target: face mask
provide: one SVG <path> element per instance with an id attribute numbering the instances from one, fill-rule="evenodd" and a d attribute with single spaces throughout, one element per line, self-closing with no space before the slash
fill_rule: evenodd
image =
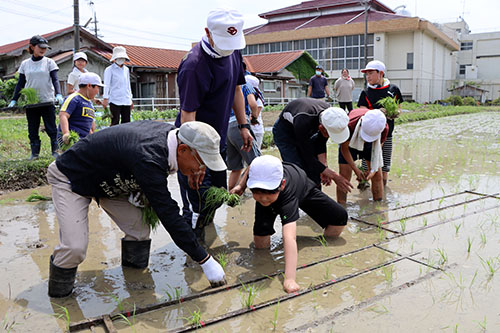
<path id="1" fill-rule="evenodd" d="M 318 76 L 322 74 L 322 73 L 323 72 L 319 71 L 314 72 L 317 74 L 315 75 L 319 75 Z"/>
<path id="2" fill-rule="evenodd" d="M 223 57 L 225 57 L 230 55 L 235 51 L 233 50 L 221 50 L 221 49 L 216 46 L 218 45 L 214 45 L 213 48 L 217 53 Z"/>
<path id="3" fill-rule="evenodd" d="M 119 58 L 115 60 L 115 63 L 120 66 L 124 64 L 125 60 L 124 58 Z"/>

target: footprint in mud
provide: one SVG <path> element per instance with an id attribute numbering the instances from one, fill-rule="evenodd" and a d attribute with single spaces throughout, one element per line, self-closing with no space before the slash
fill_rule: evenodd
<path id="1" fill-rule="evenodd" d="M 27 244 L 27 248 L 32 249 L 38 249 L 46 247 L 46 243 L 45 245 L 42 241 L 38 240 L 39 241 L 32 242 Z"/>

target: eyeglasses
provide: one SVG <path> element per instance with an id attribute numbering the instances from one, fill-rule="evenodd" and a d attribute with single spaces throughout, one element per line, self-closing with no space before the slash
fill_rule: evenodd
<path id="1" fill-rule="evenodd" d="M 199 160 L 195 151 L 194 151 L 190 148 L 189 148 L 191 152 L 191 153 L 194 157 L 199 165 L 199 170 L 201 171 L 207 168 L 206 167 L 200 160 Z"/>

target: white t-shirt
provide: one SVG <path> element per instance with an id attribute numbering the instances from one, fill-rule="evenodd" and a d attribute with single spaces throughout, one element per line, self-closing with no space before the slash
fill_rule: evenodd
<path id="1" fill-rule="evenodd" d="M 50 74 L 51 71 L 60 69 L 55 62 L 55 61 L 49 58 L 45 57 L 38 61 L 33 61 L 31 57 L 23 61 L 20 66 L 18 72 L 26 76 L 26 88 L 34 88 L 39 94 L 39 103 L 48 102 L 54 102 L 54 95 L 55 91 Z"/>
<path id="2" fill-rule="evenodd" d="M 258 108 L 262 108 L 260 114 L 259 112 L 258 121 L 259 124 L 251 125 L 252 130 L 255 134 L 259 134 L 264 133 L 264 129 L 262 117 L 262 113 L 264 105 L 260 98 L 256 98 Z"/>
<path id="3" fill-rule="evenodd" d="M 82 73 L 78 68 L 74 67 L 72 71 L 68 76 L 67 83 L 72 85 L 74 90 L 78 90 L 79 80 L 79 78 Z M 84 68 L 84 72 L 87 72 L 86 68 L 85 70 Z"/>

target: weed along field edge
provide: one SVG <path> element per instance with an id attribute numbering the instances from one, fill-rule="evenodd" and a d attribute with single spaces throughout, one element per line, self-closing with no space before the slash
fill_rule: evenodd
<path id="1" fill-rule="evenodd" d="M 49 257 L 58 241 L 58 227 L 52 202 L 41 198 L 50 196 L 49 186 L 36 187 L 38 201 L 25 201 L 34 192 L 32 188 L 0 195 L 0 312 L 3 330 L 13 332 L 59 332 L 63 331 L 104 332 L 114 329 L 120 332 L 182 332 L 196 329 L 208 332 L 374 332 L 420 332 L 424 331 L 463 332 L 500 331 L 500 258 L 498 249 L 500 238 L 500 112 L 479 112 L 395 125 L 392 167 L 384 199 L 380 202 L 372 202 L 370 191 L 353 190 L 348 199 L 349 224 L 340 238 L 333 240 L 320 238 L 321 228 L 303 213 L 297 223 L 297 242 L 299 254 L 297 281 L 301 288 L 297 293 L 287 294 L 282 290 L 284 262 L 281 229 L 276 224 L 270 250 L 255 250 L 252 236 L 255 202 L 248 191 L 242 198 L 242 205 L 233 208 L 224 206 L 216 212 L 214 225 L 206 230 L 207 250 L 225 266 L 227 286 L 211 289 L 200 267 L 175 245 L 162 227 L 153 232 L 149 266 L 142 271 L 121 267 L 121 231 L 95 203 L 90 204 L 89 246 L 86 259 L 78 268 L 75 289 L 72 296 L 60 300 L 47 297 Z M 328 144 L 328 164 L 338 171 L 337 145 Z M 180 202 L 179 189 L 175 177 L 169 177 L 169 188 L 176 201 Z M 330 186 L 322 190 L 335 199 L 335 188 Z M 279 156 L 277 149 L 271 148 L 264 153 Z M 272 126 L 271 113 L 267 114 L 266 126 Z"/>

